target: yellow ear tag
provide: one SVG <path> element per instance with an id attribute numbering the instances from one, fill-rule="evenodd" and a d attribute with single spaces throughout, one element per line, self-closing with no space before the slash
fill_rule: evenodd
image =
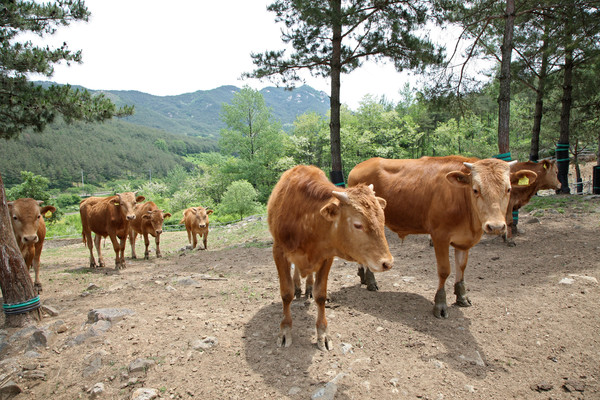
<path id="1" fill-rule="evenodd" d="M 115 206 L 119 206 L 121 204 L 117 202 L 114 203 Z"/>
<path id="2" fill-rule="evenodd" d="M 51 211 L 47 211 L 44 216 L 46 218 L 50 218 L 52 216 L 52 212 Z"/>
<path id="3" fill-rule="evenodd" d="M 523 176 L 525 177 L 521 177 L 518 182 L 518 185 L 520 185 L 524 186 L 529 185 L 529 180 L 527 176 Z"/>
<path id="4" fill-rule="evenodd" d="M 544 169 L 547 169 L 547 165 L 545 164 L 543 165 Z"/>

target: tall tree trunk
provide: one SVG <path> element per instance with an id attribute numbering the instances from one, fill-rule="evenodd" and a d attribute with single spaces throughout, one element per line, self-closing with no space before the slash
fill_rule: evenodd
<path id="1" fill-rule="evenodd" d="M 510 68 L 513 45 L 513 39 L 515 15 L 515 0 L 506 0 L 505 23 L 505 27 L 503 41 L 501 48 L 501 53 L 502 57 L 501 62 L 500 79 L 500 90 L 498 99 L 499 107 L 498 140 L 498 146 L 500 155 L 510 151 L 509 141 L 510 125 L 510 89 L 511 79 Z"/>
<path id="2" fill-rule="evenodd" d="M 34 293 L 34 286 L 14 236 L 6 199 L 4 187 L 1 174 L 0 175 L 0 225 L 2 228 L 0 230 L 0 285 L 3 297 L 4 304 L 20 304 L 37 297 Z M 21 327 L 41 319 L 41 314 L 39 308 L 26 313 L 13 315 L 5 314 L 5 326 L 10 327 Z"/>
<path id="3" fill-rule="evenodd" d="M 341 129 L 340 114 L 341 103 L 340 100 L 341 76 L 341 49 L 342 35 L 341 12 L 341 0 L 331 0 L 330 3 L 333 13 L 332 29 L 333 31 L 332 44 L 332 56 L 330 69 L 331 73 L 330 120 L 331 168 L 331 180 L 334 184 L 342 186 L 345 183 L 342 169 L 341 154 L 341 144 L 340 133 Z"/>
<path id="4" fill-rule="evenodd" d="M 539 160 L 539 140 L 541 128 L 541 122 L 543 114 L 543 100 L 545 93 L 545 88 L 548 66 L 548 33 L 549 27 L 547 23 L 548 16 L 544 13 L 544 35 L 541 50 L 542 54 L 541 65 L 538 77 L 538 86 L 536 90 L 536 98 L 534 116 L 534 121 L 532 131 L 531 144 L 530 149 L 529 160 L 536 162 Z"/>
<path id="5" fill-rule="evenodd" d="M 561 100 L 560 135 L 556 150 L 558 170 L 558 178 L 561 184 L 561 188 L 556 191 L 560 194 L 570 194 L 569 181 L 568 183 L 569 162 L 570 116 L 572 105 L 572 88 L 573 90 L 572 80 L 574 65 L 573 55 L 574 51 L 573 47 L 572 32 L 574 23 L 572 14 L 573 10 L 572 7 L 568 7 L 569 14 L 566 23 L 566 32 L 564 40 L 565 54 L 565 60 L 563 80 L 563 92 Z"/>

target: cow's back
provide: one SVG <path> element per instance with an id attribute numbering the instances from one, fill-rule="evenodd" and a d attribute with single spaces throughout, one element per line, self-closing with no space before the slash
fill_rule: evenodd
<path id="1" fill-rule="evenodd" d="M 122 218 L 115 206 L 111 204 L 111 200 L 118 199 L 118 196 L 111 196 L 109 197 L 90 197 L 80 202 L 80 214 L 82 222 L 82 227 L 84 231 L 89 230 L 104 237 L 108 236 L 111 230 L 123 230 L 125 224 L 128 227 L 127 221 Z"/>
<path id="2" fill-rule="evenodd" d="M 464 166 L 462 162 L 472 162 L 478 159 L 455 156 L 446 157 L 423 157 L 419 159 L 394 159 L 372 158 L 357 165 L 351 172 L 348 181 L 350 187 L 360 183 L 373 184 L 375 193 L 387 200 L 387 205 L 384 210 L 387 226 L 401 237 L 411 234 L 419 234 L 430 233 L 434 230 L 444 226 L 453 227 L 458 221 L 463 220 L 468 210 L 467 198 L 464 193 L 465 189 L 451 185 L 446 181 L 446 176 L 449 172 L 458 170 L 468 173 L 468 169 Z"/>
<path id="3" fill-rule="evenodd" d="M 294 251 L 302 247 L 306 248 L 317 239 L 319 233 L 316 224 L 320 219 L 319 210 L 332 196 L 332 191 L 336 190 L 336 186 L 329 182 L 323 172 L 319 168 L 301 165 L 293 168 L 284 173 L 273 190 L 267 205 L 268 221 L 269 228 L 274 240 L 287 251 Z"/>

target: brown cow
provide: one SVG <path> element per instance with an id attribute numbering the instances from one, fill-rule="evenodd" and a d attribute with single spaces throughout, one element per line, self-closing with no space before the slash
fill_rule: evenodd
<path id="1" fill-rule="evenodd" d="M 192 243 L 192 249 L 196 248 L 197 243 L 197 234 L 202 238 L 204 247 L 200 250 L 207 250 L 207 238 L 209 231 L 209 220 L 208 215 L 212 214 L 213 210 L 207 210 L 203 207 L 199 206 L 200 207 L 191 207 L 185 210 L 180 224 L 185 223 L 189 243 Z"/>
<path id="2" fill-rule="evenodd" d="M 49 205 L 39 208 L 43 201 L 37 201 L 31 198 L 22 198 L 7 203 L 9 208 L 9 212 L 15 237 L 26 265 L 30 270 L 33 264 L 35 275 L 34 288 L 38 294 L 42 292 L 42 286 L 39 279 L 40 259 L 46 233 L 46 228 L 43 216 L 49 211 L 54 213 L 57 209 L 53 206 Z"/>
<path id="3" fill-rule="evenodd" d="M 101 247 L 100 242 L 103 237 L 109 236 L 111 240 L 116 255 L 115 262 L 115 269 L 122 269 L 126 268 L 124 254 L 126 241 L 130 226 L 130 222 L 136 218 L 135 210 L 137 203 L 144 201 L 144 196 L 138 196 L 133 192 L 126 192 L 107 197 L 90 197 L 80 202 L 80 213 L 82 224 L 82 229 L 83 243 L 89 248 L 90 254 L 90 268 L 103 267 L 105 266 L 103 258 L 101 254 Z M 93 253 L 93 244 L 95 244 L 98 255 L 98 264 L 96 264 Z M 91 233 L 95 232 L 94 241 L 92 243 Z"/>
<path id="4" fill-rule="evenodd" d="M 385 200 L 377 197 L 370 186 L 362 185 L 348 189 L 339 189 L 329 182 L 321 170 L 312 166 L 297 166 L 284 173 L 272 191 L 267 207 L 269 229 L 273 238 L 273 255 L 279 278 L 284 317 L 281 323 L 277 343 L 279 347 L 289 347 L 292 342 L 291 330 L 292 326 L 291 306 L 295 288 L 291 273 L 292 264 L 302 277 L 315 273 L 313 293 L 318 309 L 316 325 L 318 347 L 322 350 L 331 350 L 333 343 L 327 332 L 327 321 L 325 315 L 325 304 L 327 292 L 327 280 L 334 256 L 366 264 L 372 271 L 385 271 L 392 267 L 393 262 L 384 233 L 384 214 Z"/>
<path id="5" fill-rule="evenodd" d="M 516 224 L 513 218 L 513 212 L 518 210 L 529 202 L 532 196 L 536 194 L 539 190 L 550 189 L 558 189 L 561 185 L 557 177 L 558 169 L 555 160 L 542 160 L 538 163 L 529 161 L 525 162 L 519 162 L 511 165 L 511 173 L 515 173 L 524 169 L 532 171 L 536 173 L 537 177 L 533 184 L 526 186 L 515 186 L 511 192 L 509 203 L 506 215 L 507 227 L 505 238 L 509 246 L 514 246 L 513 234 L 516 233 Z"/>
<path id="6" fill-rule="evenodd" d="M 154 202 L 150 201 L 136 207 L 136 218 L 130 222 L 129 240 L 132 250 L 132 258 L 136 260 L 135 245 L 137 235 L 140 234 L 144 236 L 145 250 L 144 259 L 149 259 L 149 239 L 148 235 L 155 237 L 156 249 L 156 254 L 157 258 L 161 258 L 160 246 L 160 238 L 163 228 L 163 222 L 165 218 L 168 218 L 172 215 L 158 208 Z"/>
<path id="7" fill-rule="evenodd" d="M 359 164 L 350 172 L 348 182 L 351 187 L 364 182 L 373 183 L 376 193 L 388 201 L 385 211 L 386 226 L 403 238 L 410 234 L 430 234 L 435 251 L 439 283 L 434 302 L 434 316 L 448 318 L 445 288 L 446 279 L 450 274 L 449 245 L 455 248 L 455 292 L 459 306 L 470 306 L 464 283 L 464 272 L 467 264 L 469 249 L 478 243 L 483 233 L 500 234 L 506 230 L 505 216 L 512 182 L 516 183 L 520 177 L 527 176 L 532 183 L 535 179 L 535 172 L 525 170 L 510 175 L 509 163 L 496 159 L 478 159 L 455 156 L 400 160 L 373 158 Z"/>

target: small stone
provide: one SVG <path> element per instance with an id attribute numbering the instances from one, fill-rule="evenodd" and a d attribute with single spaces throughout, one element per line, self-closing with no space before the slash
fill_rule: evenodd
<path id="1" fill-rule="evenodd" d="M 341 350 L 343 354 L 352 354 L 353 352 L 352 348 L 353 346 L 351 344 L 347 343 L 341 343 Z"/>
<path id="2" fill-rule="evenodd" d="M 139 358 L 130 363 L 130 364 L 128 368 L 129 372 L 135 373 L 136 372 L 145 372 L 147 369 L 155 364 L 155 360 L 145 359 L 141 359 Z"/>
<path id="3" fill-rule="evenodd" d="M 292 396 L 299 394 L 301 391 L 302 390 L 298 387 L 292 387 L 288 392 L 289 395 Z"/>
<path id="4" fill-rule="evenodd" d="M 547 382 L 541 382 L 537 384 L 533 384 L 529 387 L 533 390 L 540 392 L 549 391 L 553 389 L 553 385 Z"/>
<path id="5" fill-rule="evenodd" d="M 574 279 L 572 278 L 564 278 L 560 280 L 559 283 L 560 284 L 570 285 L 574 283 Z"/>
<path id="6" fill-rule="evenodd" d="M 563 388 L 568 392 L 573 392 L 575 391 L 580 392 L 584 392 L 585 388 L 585 383 L 580 381 L 571 380 L 567 380 L 563 385 Z"/>
<path id="7" fill-rule="evenodd" d="M 195 350 L 204 351 L 216 346 L 218 342 L 217 338 L 210 336 L 200 340 L 196 340 L 190 343 L 190 346 Z"/>
<path id="8" fill-rule="evenodd" d="M 131 400 L 152 400 L 158 397 L 158 392 L 156 389 L 148 388 L 140 388 L 136 390 L 135 390 L 131 396 Z"/>
<path id="9" fill-rule="evenodd" d="M 94 399 L 101 395 L 105 391 L 105 387 L 103 383 L 96 383 L 89 391 L 91 400 L 92 399 Z"/>
<path id="10" fill-rule="evenodd" d="M 55 317 L 53 316 L 58 316 L 59 314 L 58 310 L 51 306 L 47 305 L 42 305 L 41 308 L 42 312 L 43 312 L 50 316 Z"/>
<path id="11" fill-rule="evenodd" d="M 0 387 L 0 398 L 3 399 L 9 399 L 21 393 L 22 389 L 13 381 L 9 380 Z"/>
<path id="12" fill-rule="evenodd" d="M 100 287 L 93 283 L 90 283 L 86 289 L 87 291 L 91 291 L 95 290 L 100 289 Z"/>

